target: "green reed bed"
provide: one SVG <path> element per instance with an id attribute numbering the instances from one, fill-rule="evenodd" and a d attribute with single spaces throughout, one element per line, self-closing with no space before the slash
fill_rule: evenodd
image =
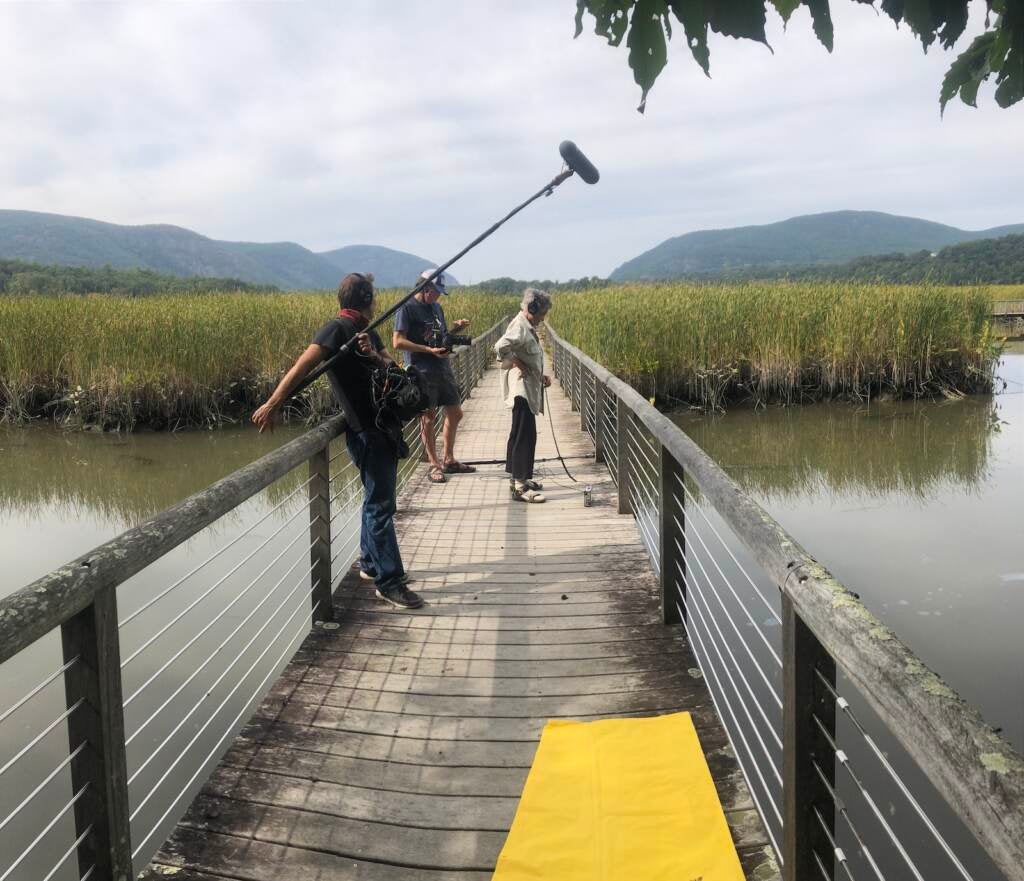
<path id="1" fill-rule="evenodd" d="M 213 424 L 242 419 L 267 397 L 283 373 L 308 344 L 319 325 L 338 311 L 334 295 L 320 292 L 281 294 L 226 293 L 164 296 L 130 299 L 110 296 L 28 297 L 0 298 L 0 420 L 16 421 L 45 416 L 67 424 L 130 430 L 139 425 L 172 428 Z M 457 293 L 444 302 L 449 319 L 470 318 L 469 332 L 480 333 L 517 308 L 513 298 L 474 293 Z M 316 417 L 332 407 L 327 383 L 317 382 L 293 403 L 289 416 Z M 400 292 L 384 292 L 380 299 L 384 307 L 395 301 Z M 381 330 L 386 343 L 390 341 L 390 321 Z"/>
<path id="2" fill-rule="evenodd" d="M 559 333 L 644 393 L 667 402 L 678 400 L 716 410 L 736 401 L 793 403 L 839 397 L 914 397 L 982 391 L 990 388 L 999 345 L 990 328 L 991 293 L 985 288 L 832 284 L 824 283 L 755 282 L 731 285 L 676 283 L 633 285 L 558 295 L 550 320 Z"/>

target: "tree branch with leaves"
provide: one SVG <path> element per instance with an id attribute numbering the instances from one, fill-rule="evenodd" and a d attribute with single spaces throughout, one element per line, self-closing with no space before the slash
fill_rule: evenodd
<path id="1" fill-rule="evenodd" d="M 614 47 L 626 42 L 629 65 L 642 94 L 638 110 L 643 113 L 649 93 L 668 60 L 667 47 L 679 25 L 695 62 L 710 76 L 709 32 L 768 44 L 766 33 L 767 9 L 771 4 L 786 23 L 799 6 L 808 7 L 816 37 L 831 53 L 833 46 L 833 25 L 828 0 L 577 0 L 576 37 L 582 33 L 586 14 L 593 18 L 595 33 Z M 975 0 L 986 5 L 985 29 L 954 61 L 944 77 L 940 92 L 940 112 L 957 94 L 964 103 L 976 108 L 980 84 L 994 80 L 996 102 L 1005 109 L 1024 98 L 1024 0 Z M 967 28 L 970 0 L 881 0 L 880 9 L 898 25 L 905 22 L 926 50 L 937 41 L 944 49 L 951 49 Z M 875 6 L 873 0 L 850 0 Z"/>

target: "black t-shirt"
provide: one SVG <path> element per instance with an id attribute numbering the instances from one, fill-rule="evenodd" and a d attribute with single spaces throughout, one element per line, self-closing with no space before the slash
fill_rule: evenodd
<path id="1" fill-rule="evenodd" d="M 448 331 L 443 311 L 439 303 L 429 304 L 420 301 L 414 297 L 405 304 L 396 314 L 394 327 L 395 331 L 403 333 L 408 340 L 414 343 L 432 347 L 437 345 L 433 337 L 433 331 L 443 334 Z M 448 370 L 448 359 L 438 357 L 432 354 L 402 351 L 403 359 L 407 365 L 411 364 L 424 371 L 437 372 Z"/>
<path id="2" fill-rule="evenodd" d="M 346 415 L 350 427 L 356 431 L 374 429 L 375 414 L 372 402 L 371 379 L 375 363 L 370 357 L 360 354 L 355 346 L 328 369 L 327 375 L 336 399 Z M 329 356 L 337 352 L 357 331 L 355 325 L 348 319 L 336 318 L 329 321 L 318 330 L 312 341 L 328 350 Z M 375 350 L 379 352 L 385 347 L 376 331 L 370 331 L 369 335 Z"/>

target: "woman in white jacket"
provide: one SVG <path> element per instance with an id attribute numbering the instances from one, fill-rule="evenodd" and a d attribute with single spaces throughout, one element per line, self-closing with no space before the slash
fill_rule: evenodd
<path id="1" fill-rule="evenodd" d="M 533 480 L 536 443 L 536 415 L 544 412 L 544 389 L 551 384 L 550 378 L 544 374 L 544 354 L 535 328 L 544 320 L 551 306 L 550 294 L 537 289 L 529 288 L 524 291 L 521 312 L 517 314 L 494 347 L 503 370 L 502 389 L 506 406 L 512 410 L 512 425 L 507 447 L 506 470 L 511 476 L 510 489 L 515 500 L 536 503 L 545 501 L 541 484 Z"/>

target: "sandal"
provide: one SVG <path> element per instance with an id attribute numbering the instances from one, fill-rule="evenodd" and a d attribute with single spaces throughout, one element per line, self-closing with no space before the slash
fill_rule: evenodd
<path id="1" fill-rule="evenodd" d="M 444 465 L 444 472 L 448 474 L 463 473 L 475 473 L 476 469 L 475 467 L 464 464 L 453 459 L 452 461 Z"/>
<path id="2" fill-rule="evenodd" d="M 531 503 L 542 503 L 546 501 L 544 495 L 534 490 L 525 487 L 522 489 L 514 488 L 512 492 L 513 498 L 520 501 Z"/>
<path id="3" fill-rule="evenodd" d="M 442 468 L 433 465 L 428 472 L 428 480 L 435 484 L 448 482 L 447 479 Z"/>

